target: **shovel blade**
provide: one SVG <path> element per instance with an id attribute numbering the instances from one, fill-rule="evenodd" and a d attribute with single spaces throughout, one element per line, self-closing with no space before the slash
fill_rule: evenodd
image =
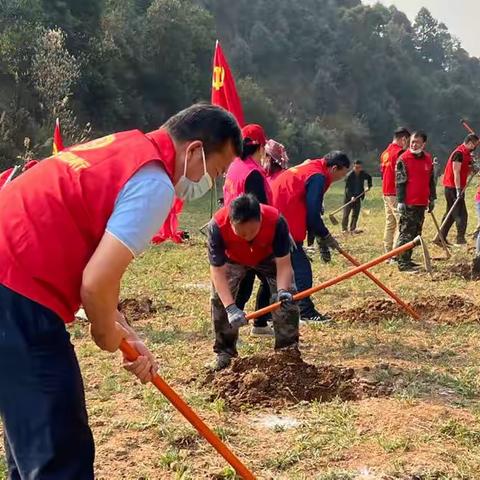
<path id="1" fill-rule="evenodd" d="M 422 249 L 425 270 L 430 274 L 432 274 L 433 269 L 432 271 L 431 259 L 427 246 L 425 242 L 421 236 L 419 236 L 420 244 L 420 245 Z"/>
<path id="2" fill-rule="evenodd" d="M 330 214 L 329 217 L 330 222 L 335 226 L 336 226 L 340 223 L 338 221 L 333 214 Z"/>

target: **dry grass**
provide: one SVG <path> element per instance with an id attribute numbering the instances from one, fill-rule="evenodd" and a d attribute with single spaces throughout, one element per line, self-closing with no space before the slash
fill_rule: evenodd
<path id="1" fill-rule="evenodd" d="M 316 364 L 328 363 L 359 368 L 384 364 L 376 381 L 393 381 L 397 387 L 392 397 L 349 402 L 299 404 L 282 411 L 250 408 L 234 413 L 229 411 L 222 400 L 211 401 L 211 392 L 201 385 L 203 366 L 211 357 L 211 328 L 209 314 L 209 279 L 204 240 L 197 230 L 208 218 L 208 200 L 189 207 L 183 220 L 193 237 L 190 243 L 178 246 L 169 244 L 151 249 L 136 261 L 128 273 L 122 294 L 129 297 L 147 296 L 153 299 L 158 311 L 153 317 L 138 321 L 136 325 L 158 357 L 162 375 L 253 470 L 259 479 L 292 480 L 406 479 L 411 478 L 453 480 L 478 479 L 480 474 L 479 325 L 461 323 L 450 325 L 412 321 L 406 318 L 373 323 L 339 323 L 323 328 L 302 327 L 302 350 L 306 361 Z M 89 339 L 86 325 L 79 324 L 70 328 L 84 374 L 90 419 L 97 446 L 97 479 L 235 479 L 223 460 L 195 432 L 155 389 L 139 385 L 119 367 L 119 357 L 100 352 Z M 410 276 L 399 273 L 394 267 L 383 265 L 373 270 L 377 276 L 406 299 L 456 293 L 480 303 L 480 293 L 475 284 L 458 278 L 434 282 L 426 275 Z M 344 246 L 361 261 L 373 258 L 382 252 L 383 211 L 378 187 L 366 203 L 372 214 L 361 218 L 364 235 L 342 239 Z M 316 302 L 324 310 L 333 311 L 383 297 L 383 293 L 365 277 L 358 276 L 317 295 Z M 350 268 L 343 259 L 336 256 L 329 267 L 314 259 L 315 278 L 318 283 Z M 240 353 L 246 355 L 272 348 L 271 342 L 252 339 L 245 328 L 242 333 Z M 298 420 L 297 427 L 269 427 L 257 421 L 261 414 L 280 414 Z M 438 271 L 448 271 L 452 263 L 469 259 L 466 251 L 456 250 L 455 261 L 434 263 Z M 329 206 L 341 205 L 341 186 L 335 186 L 327 197 Z M 425 238 L 433 237 L 431 221 L 427 218 Z M 5 469 L 0 465 L 0 478 L 6 478 Z M 433 256 L 441 256 L 441 252 L 432 248 Z M 436 211 L 439 217 L 443 202 Z"/>

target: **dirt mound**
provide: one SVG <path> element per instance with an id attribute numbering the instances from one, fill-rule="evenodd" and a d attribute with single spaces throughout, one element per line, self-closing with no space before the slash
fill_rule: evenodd
<path id="1" fill-rule="evenodd" d="M 448 271 L 442 271 L 434 274 L 434 280 L 449 280 L 459 278 L 463 280 L 472 281 L 476 281 L 480 280 L 480 276 L 477 274 L 473 274 L 472 269 L 472 263 L 457 263 L 448 266 Z"/>
<path id="2" fill-rule="evenodd" d="M 480 322 L 480 307 L 469 300 L 457 295 L 451 295 L 440 297 L 422 297 L 411 303 L 412 308 L 421 315 L 422 320 L 448 324 Z M 335 320 L 349 322 L 361 322 L 378 323 L 385 320 L 405 318 L 409 315 L 402 308 L 392 301 L 386 300 L 376 300 L 367 302 L 359 306 L 330 313 Z"/>
<path id="3" fill-rule="evenodd" d="M 123 313 L 128 322 L 134 322 L 152 316 L 156 311 L 152 300 L 146 297 L 141 297 L 137 299 L 132 298 L 128 298 L 121 300 L 118 306 L 119 311 Z"/>
<path id="4" fill-rule="evenodd" d="M 469 300 L 457 295 L 451 295 L 442 297 L 428 297 L 422 298 L 414 302 L 412 306 L 415 310 L 421 314 L 423 319 L 426 320 L 441 323 L 451 324 L 480 322 L 480 307 Z"/>
<path id="5" fill-rule="evenodd" d="M 370 378 L 361 377 L 351 368 L 346 368 L 330 365 L 315 366 L 304 362 L 297 352 L 285 351 L 234 359 L 231 367 L 216 374 L 210 374 L 207 378 L 205 384 L 210 383 L 215 395 L 225 399 L 229 406 L 235 410 L 247 405 L 256 406 L 282 407 L 286 404 L 294 404 L 303 401 L 318 401 L 327 402 L 337 397 L 343 400 L 358 400 L 363 398 L 389 395 L 393 389 L 393 385 L 382 385 Z"/>
<path id="6" fill-rule="evenodd" d="M 369 301 L 357 307 L 346 309 L 328 313 L 337 321 L 354 322 L 361 322 L 378 323 L 385 320 L 403 317 L 405 315 L 404 310 L 395 303 L 388 300 L 381 299 L 377 300 Z"/>

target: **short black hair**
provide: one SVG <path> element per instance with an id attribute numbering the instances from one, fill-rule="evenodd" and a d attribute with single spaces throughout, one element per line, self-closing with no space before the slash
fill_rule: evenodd
<path id="1" fill-rule="evenodd" d="M 198 140 L 202 141 L 206 155 L 220 151 L 230 141 L 236 155 L 240 156 L 242 153 L 243 142 L 240 128 L 234 116 L 226 110 L 221 107 L 215 105 L 198 103 L 191 106 L 179 112 L 166 121 L 163 127 L 178 141 L 193 141 Z"/>
<path id="2" fill-rule="evenodd" d="M 327 167 L 331 167 L 336 166 L 340 168 L 350 168 L 351 163 L 349 158 L 344 152 L 340 151 L 331 151 L 324 157 Z"/>
<path id="3" fill-rule="evenodd" d="M 404 127 L 400 127 L 396 129 L 394 133 L 394 138 L 397 140 L 404 138 L 409 138 L 411 135 L 410 131 L 406 128 Z"/>
<path id="4" fill-rule="evenodd" d="M 261 211 L 260 204 L 254 195 L 250 194 L 243 194 L 232 201 L 230 205 L 229 214 L 230 221 L 235 224 L 241 224 L 250 221 L 260 221 L 261 217 Z"/>
<path id="5" fill-rule="evenodd" d="M 360 160 L 355 160 L 354 165 L 363 165 L 363 162 Z"/>
<path id="6" fill-rule="evenodd" d="M 470 143 L 475 143 L 479 142 L 480 139 L 479 136 L 473 133 L 472 133 L 468 135 L 467 135 L 464 141 L 465 144 Z"/>
<path id="7" fill-rule="evenodd" d="M 262 147 L 257 143 L 252 143 L 252 139 L 248 137 L 247 137 L 243 139 L 243 148 L 241 157 L 243 161 L 244 160 L 249 157 L 255 154 Z"/>
<path id="8" fill-rule="evenodd" d="M 427 133 L 425 131 L 419 130 L 418 131 L 414 131 L 410 137 L 417 138 L 419 137 L 423 139 L 423 142 L 426 142 L 428 139 Z"/>

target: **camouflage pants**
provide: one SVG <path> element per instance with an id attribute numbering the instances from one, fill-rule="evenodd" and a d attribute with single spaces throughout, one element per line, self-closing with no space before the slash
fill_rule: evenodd
<path id="1" fill-rule="evenodd" d="M 421 235 L 425 216 L 425 207 L 421 206 L 407 206 L 405 213 L 400 214 L 399 227 L 399 234 L 396 247 L 401 246 L 415 239 L 419 235 Z M 407 266 L 411 263 L 412 250 L 409 250 L 398 256 L 398 264 L 400 267 Z"/>
<path id="2" fill-rule="evenodd" d="M 237 352 L 236 345 L 238 337 L 238 330 L 232 329 L 229 323 L 226 311 L 214 287 L 212 285 L 211 306 L 211 311 L 215 335 L 215 343 L 213 349 L 215 353 L 226 353 L 232 356 L 237 356 Z M 291 305 L 283 305 L 272 313 L 272 317 L 275 336 L 275 349 L 279 349 L 298 344 L 299 338 L 299 310 L 297 305 L 293 304 Z M 231 263 L 227 263 L 227 276 L 229 285 L 233 298 L 237 298 L 236 297 L 241 281 L 250 270 L 254 270 L 258 277 L 268 282 L 272 296 L 276 294 L 277 290 L 276 277 L 276 267 L 274 259 L 268 259 L 257 266 L 252 267 Z"/>

